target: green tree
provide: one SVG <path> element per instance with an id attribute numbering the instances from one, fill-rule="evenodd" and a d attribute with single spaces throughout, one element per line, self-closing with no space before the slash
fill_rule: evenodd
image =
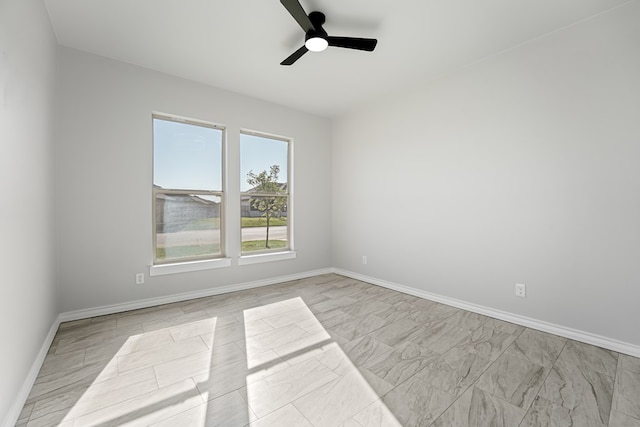
<path id="1" fill-rule="evenodd" d="M 262 217 L 266 218 L 266 234 L 265 247 L 269 250 L 269 230 L 271 218 L 278 217 L 282 215 L 286 203 L 287 197 L 278 195 L 284 193 L 278 181 L 278 175 L 280 171 L 279 165 L 272 165 L 268 173 L 266 170 L 256 174 L 251 170 L 247 175 L 247 182 L 253 187 L 253 191 L 259 194 L 251 198 L 250 203 L 252 207 L 262 212 Z"/>

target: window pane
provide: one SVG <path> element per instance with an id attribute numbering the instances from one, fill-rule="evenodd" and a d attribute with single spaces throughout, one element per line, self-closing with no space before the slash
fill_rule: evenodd
<path id="1" fill-rule="evenodd" d="M 286 250 L 292 246 L 289 240 L 289 211 L 288 206 L 290 200 L 288 176 L 289 172 L 289 156 L 290 142 L 265 136 L 252 135 L 241 133 L 240 138 L 241 176 L 241 215 L 242 253 L 261 251 Z"/>
<path id="2" fill-rule="evenodd" d="M 153 123 L 154 155 L 154 185 L 164 189 L 222 191 L 222 130 L 208 127 L 154 118 Z"/>
<path id="3" fill-rule="evenodd" d="M 288 153 L 289 143 L 284 141 L 259 136 L 244 134 L 240 134 L 240 141 L 241 171 L 241 191 L 244 192 L 250 190 L 255 187 L 248 182 L 248 177 L 249 173 L 259 174 L 264 171 L 268 173 L 274 165 L 279 167 L 277 182 L 283 184 L 287 184 L 288 180 Z"/>
<path id="4" fill-rule="evenodd" d="M 192 194 L 171 194 L 161 193 L 156 195 L 155 203 L 156 227 L 156 258 L 158 262 L 174 261 L 189 258 L 209 258 L 221 254 L 221 237 L 220 230 L 221 198 L 217 196 Z"/>
<path id="5" fill-rule="evenodd" d="M 242 217 L 242 252 L 261 251 L 276 249 L 284 249 L 288 248 L 288 229 L 287 212 L 288 196 L 276 197 L 252 196 L 244 194 L 241 201 Z"/>

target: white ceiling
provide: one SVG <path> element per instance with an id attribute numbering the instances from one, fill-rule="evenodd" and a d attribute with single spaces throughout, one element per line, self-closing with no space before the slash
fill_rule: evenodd
<path id="1" fill-rule="evenodd" d="M 44 0 L 58 41 L 63 45 L 266 100 L 323 116 L 335 116 L 393 91 L 408 89 L 413 84 L 434 79 L 470 63 L 584 19 L 629 1 L 626 0 L 299 0 L 306 11 L 321 10 L 327 17 L 325 28 L 330 35 L 378 38 L 378 46 L 373 53 L 334 48 L 321 53 L 308 53 L 291 67 L 278 64 L 304 43 L 304 33 L 278 0 Z"/>

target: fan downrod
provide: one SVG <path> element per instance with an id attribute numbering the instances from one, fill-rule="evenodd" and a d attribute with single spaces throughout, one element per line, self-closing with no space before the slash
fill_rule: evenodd
<path id="1" fill-rule="evenodd" d="M 324 13 L 318 11 L 314 11 L 308 14 L 309 18 L 309 19 L 317 31 L 326 21 L 326 18 Z"/>

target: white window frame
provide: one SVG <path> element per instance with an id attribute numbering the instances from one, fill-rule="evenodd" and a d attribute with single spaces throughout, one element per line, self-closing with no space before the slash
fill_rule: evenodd
<path id="1" fill-rule="evenodd" d="M 222 267 L 227 267 L 231 265 L 230 259 L 226 257 L 227 250 L 226 233 L 226 223 L 225 219 L 227 207 L 226 198 L 226 162 L 226 127 L 220 124 L 163 113 L 153 112 L 152 117 L 152 135 L 153 133 L 153 121 L 156 119 L 215 129 L 222 131 L 221 158 L 221 191 L 215 191 L 192 189 L 188 190 L 180 189 L 159 189 L 154 186 L 152 168 L 152 227 L 153 245 L 152 264 L 150 268 L 150 276 L 160 275 Z M 157 260 L 156 206 L 156 197 L 160 194 L 189 194 L 215 196 L 220 197 L 220 253 L 215 255 L 208 255 L 162 261 Z M 152 136 L 152 148 L 155 149 L 155 141 Z"/>
<path id="2" fill-rule="evenodd" d="M 238 265 L 247 265 L 260 263 L 293 259 L 297 257 L 297 253 L 294 247 L 294 227 L 295 215 L 294 208 L 295 204 L 294 193 L 294 142 L 293 138 L 247 129 L 240 129 L 240 136 L 242 134 L 281 141 L 287 143 L 287 203 L 287 248 L 279 248 L 266 250 L 247 252 L 242 252 L 242 234 L 241 217 L 240 221 L 239 239 L 240 243 L 240 252 L 238 260 Z M 241 191 L 239 197 L 242 198 L 243 194 Z M 264 195 L 270 195 L 265 193 Z"/>

